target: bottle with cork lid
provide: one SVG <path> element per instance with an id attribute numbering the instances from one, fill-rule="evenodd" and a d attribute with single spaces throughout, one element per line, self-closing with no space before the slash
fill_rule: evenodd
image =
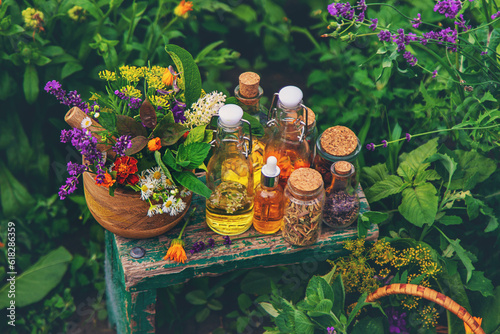
<path id="1" fill-rule="evenodd" d="M 212 189 L 212 194 L 206 201 L 206 223 L 214 231 L 222 235 L 238 235 L 249 229 L 252 224 L 254 197 L 253 168 L 249 157 L 251 150 L 251 140 L 245 140 L 242 123 L 248 121 L 242 120 L 243 110 L 238 105 L 228 104 L 220 108 L 218 114 L 218 124 L 215 141 L 215 150 L 207 165 L 206 179 L 208 188 Z"/>
<path id="2" fill-rule="evenodd" d="M 335 229 L 340 229 L 348 227 L 356 221 L 358 217 L 360 208 L 360 201 L 356 190 L 352 185 L 351 179 L 355 173 L 355 169 L 352 163 L 345 161 L 337 161 L 331 165 L 332 183 L 326 190 L 326 199 L 323 211 L 323 222 L 327 225 Z"/>
<path id="3" fill-rule="evenodd" d="M 298 87 L 292 86 L 286 86 L 281 89 L 278 94 L 275 94 L 275 101 L 277 98 L 277 108 L 271 108 L 274 118 L 267 123 L 276 127 L 278 131 L 273 131 L 272 136 L 266 145 L 264 158 L 271 156 L 275 156 L 278 160 L 278 165 L 281 170 L 280 179 L 280 183 L 284 188 L 292 172 L 297 169 L 310 167 L 311 163 L 310 148 L 306 139 L 307 135 L 307 113 L 303 113 L 306 107 L 302 104 L 303 93 Z"/>
<path id="4" fill-rule="evenodd" d="M 311 159 L 311 165 L 313 164 L 313 160 L 316 154 L 316 141 L 318 137 L 318 130 L 316 126 L 316 116 L 312 109 L 308 107 L 306 107 L 307 119 L 307 132 L 306 139 L 308 143 L 309 147 L 311 151 L 310 155 Z M 300 117 L 302 118 L 300 119 L 306 122 L 304 117 Z"/>
<path id="5" fill-rule="evenodd" d="M 334 162 L 341 161 L 351 162 L 354 166 L 355 170 L 353 177 L 351 179 L 352 185 L 356 188 L 359 182 L 359 166 L 357 158 L 361 150 L 361 145 L 357 136 L 352 130 L 344 126 L 334 126 L 327 129 L 320 135 L 316 141 L 316 154 L 314 160 L 314 168 L 319 171 L 323 178 L 326 189 L 331 185 L 332 179 L 331 167 Z"/>
<path id="6" fill-rule="evenodd" d="M 285 208 L 282 226 L 282 233 L 284 240 L 293 245 L 300 246 L 310 245 L 316 243 L 321 233 L 322 215 L 325 198 L 325 192 L 322 178 L 318 171 L 310 168 L 301 168 L 292 172 L 285 189 Z"/>
<path id="7" fill-rule="evenodd" d="M 280 170 L 277 164 L 277 160 L 274 156 L 270 156 L 267 160 L 267 163 L 263 166 L 261 171 L 262 175 L 260 183 L 256 189 L 254 204 L 254 208 L 253 227 L 259 232 L 265 234 L 269 234 L 277 232 L 281 227 L 284 210 L 284 197 L 283 189 L 278 182 L 279 180 Z"/>
<path id="8" fill-rule="evenodd" d="M 239 85 L 236 86 L 234 92 L 236 97 L 239 101 L 243 111 L 256 118 L 266 130 L 267 127 L 267 110 L 260 102 L 260 100 L 263 95 L 263 90 L 260 86 L 260 77 L 257 73 L 251 72 L 244 72 L 239 77 Z M 263 135 L 261 136 L 253 136 L 252 149 L 251 157 L 254 171 L 254 183 L 256 187 L 260 184 L 261 174 L 261 169 L 264 163 L 264 153 L 267 136 Z"/>

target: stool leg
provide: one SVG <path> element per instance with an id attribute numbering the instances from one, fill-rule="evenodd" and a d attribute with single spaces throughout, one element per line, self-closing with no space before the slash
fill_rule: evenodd
<path id="1" fill-rule="evenodd" d="M 155 333 L 156 292 L 156 289 L 130 292 L 125 286 L 123 270 L 117 256 L 115 239 L 113 233 L 106 231 L 105 269 L 106 287 L 106 295 L 109 320 L 111 326 L 116 325 L 117 334 L 138 334 Z"/>

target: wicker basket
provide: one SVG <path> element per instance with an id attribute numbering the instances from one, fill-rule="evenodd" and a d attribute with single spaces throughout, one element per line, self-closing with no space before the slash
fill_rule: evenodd
<path id="1" fill-rule="evenodd" d="M 380 288 L 366 297 L 366 302 L 372 302 L 384 296 L 396 294 L 403 294 L 421 297 L 436 303 L 455 314 L 463 321 L 464 321 L 475 334 L 486 334 L 475 320 L 466 310 L 466 309 L 458 304 L 450 298 L 432 289 L 418 285 L 412 284 L 391 284 Z"/>

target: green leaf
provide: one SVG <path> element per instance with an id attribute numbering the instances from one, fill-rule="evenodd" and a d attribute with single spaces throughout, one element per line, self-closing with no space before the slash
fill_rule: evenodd
<path id="1" fill-rule="evenodd" d="M 7 217 L 12 217 L 21 214 L 26 211 L 35 204 L 35 200 L 28 191 L 11 173 L 5 165 L 3 161 L 0 161 L 0 197 L 3 213 Z"/>
<path id="2" fill-rule="evenodd" d="M 367 185 L 372 185 L 376 183 L 377 182 L 385 180 L 388 175 L 389 177 L 389 173 L 387 167 L 385 163 L 381 163 L 370 167 L 363 167 L 362 169 L 361 178 L 363 182 L 369 184 Z"/>
<path id="3" fill-rule="evenodd" d="M 185 171 L 181 172 L 173 171 L 172 175 L 177 182 L 181 185 L 194 192 L 195 193 L 200 195 L 208 199 L 212 192 L 208 187 L 191 172 Z"/>
<path id="4" fill-rule="evenodd" d="M 397 170 L 398 175 L 404 178 L 407 182 L 411 182 L 415 176 L 421 171 L 426 170 L 431 164 L 424 161 L 437 152 L 437 144 L 438 138 L 434 138 L 411 152 L 406 154 L 406 153 L 401 154 L 400 158 L 401 162 Z"/>
<path id="5" fill-rule="evenodd" d="M 185 169 L 191 170 L 196 168 L 201 165 L 207 156 L 211 148 L 210 144 L 200 142 L 197 142 L 186 145 L 181 145 L 177 154 L 176 160 L 177 164 L 182 165 Z M 181 164 L 187 162 L 189 164 Z"/>
<path id="6" fill-rule="evenodd" d="M 245 112 L 244 111 L 242 118 L 242 119 L 246 120 L 250 123 L 252 134 L 252 136 L 262 137 L 264 134 L 264 129 L 261 123 L 253 116 Z M 245 133 L 249 133 L 248 126 L 248 124 L 244 123 L 243 122 L 243 126 Z"/>
<path id="7" fill-rule="evenodd" d="M 145 99 L 141 105 L 140 108 L 140 118 L 142 123 L 147 127 L 151 129 L 155 128 L 157 124 L 157 117 L 156 112 L 154 107 L 148 99 Z"/>
<path id="8" fill-rule="evenodd" d="M 202 290 L 195 290 L 186 294 L 186 300 L 190 303 L 194 305 L 203 305 L 207 303 L 207 300 L 205 292 Z"/>
<path id="9" fill-rule="evenodd" d="M 24 93 L 26 100 L 29 104 L 33 104 L 37 99 L 39 92 L 39 80 L 37 71 L 34 65 L 27 65 L 24 73 L 23 86 Z"/>
<path id="10" fill-rule="evenodd" d="M 437 153 L 426 159 L 426 162 L 433 162 L 437 160 L 439 160 L 443 165 L 445 167 L 449 174 L 448 188 L 449 188 L 453 176 L 457 168 L 457 164 L 453 158 L 446 154 L 443 154 Z"/>
<path id="11" fill-rule="evenodd" d="M 307 334 L 314 334 L 314 325 L 304 313 L 298 310 L 295 310 L 294 313 L 295 333 Z"/>
<path id="12" fill-rule="evenodd" d="M 196 322 L 199 323 L 203 322 L 207 319 L 210 314 L 210 309 L 206 307 L 196 313 L 195 318 Z"/>
<path id="13" fill-rule="evenodd" d="M 177 166 L 176 160 L 171 150 L 167 148 L 164 155 L 163 154 L 162 160 L 166 165 L 173 169 L 177 171 L 181 171 L 181 167 L 180 169 L 179 166 Z"/>
<path id="14" fill-rule="evenodd" d="M 282 271 L 275 268 L 272 269 L 268 268 L 264 270 L 253 270 L 249 271 L 241 281 L 240 286 L 241 291 L 253 295 L 262 295 L 271 293 L 272 289 L 271 286 L 272 282 L 277 282 L 282 279 L 283 275 Z"/>
<path id="15" fill-rule="evenodd" d="M 467 213 L 469 217 L 470 221 L 478 217 L 480 207 L 484 207 L 486 206 L 484 202 L 469 195 L 468 194 L 465 198 L 465 202 L 467 207 Z"/>
<path id="16" fill-rule="evenodd" d="M 458 225 L 462 223 L 462 219 L 460 217 L 456 216 L 446 216 L 446 215 L 438 219 L 439 222 L 447 226 L 452 225 Z"/>
<path id="17" fill-rule="evenodd" d="M 184 91 L 186 102 L 188 108 L 200 98 L 201 94 L 201 78 L 199 70 L 190 53 L 177 45 L 169 44 L 165 46 L 166 52 L 170 55 L 175 64 L 182 80 L 178 81 L 179 88 Z"/>
<path id="18" fill-rule="evenodd" d="M 366 195 L 369 202 L 375 202 L 392 195 L 399 193 L 407 186 L 400 177 L 393 175 L 388 175 L 385 179 L 374 184 L 373 186 L 366 190 Z"/>
<path id="19" fill-rule="evenodd" d="M 51 290 L 59 284 L 72 258 L 71 254 L 62 246 L 42 257 L 33 265 L 26 270 L 20 275 L 16 277 L 16 288 L 15 295 L 16 307 L 23 307 L 42 300 Z M 8 283 L 0 289 L 0 309 L 6 308 L 9 304 L 10 299 L 8 296 L 10 284 Z"/>
<path id="20" fill-rule="evenodd" d="M 154 152 L 154 154 L 155 160 L 162 170 L 167 178 L 174 183 L 173 180 L 172 176 L 169 170 L 165 165 L 162 160 L 160 152 L 158 150 Z"/>
<path id="21" fill-rule="evenodd" d="M 487 91 L 480 100 L 481 104 L 482 103 L 486 101 L 497 102 L 497 99 L 495 98 L 494 97 L 489 91 Z"/>
<path id="22" fill-rule="evenodd" d="M 379 224 L 385 221 L 389 216 L 389 214 L 384 212 L 372 211 L 367 211 L 361 214 L 367 218 L 369 222 L 375 224 Z"/>
<path id="23" fill-rule="evenodd" d="M 384 334 L 385 332 L 383 323 L 383 319 L 381 317 L 373 318 L 369 316 L 365 316 L 367 317 L 363 317 L 360 321 L 355 324 L 352 330 L 351 334 L 364 334 L 368 333 L 373 334 Z"/>
<path id="24" fill-rule="evenodd" d="M 271 316 L 271 317 L 276 318 L 279 314 L 277 310 L 272 306 L 272 304 L 266 302 L 262 302 L 258 304 Z"/>
<path id="25" fill-rule="evenodd" d="M 184 143 L 186 145 L 197 142 L 203 142 L 205 137 L 205 133 L 206 125 L 201 125 L 196 127 L 189 131 L 189 134 L 188 134 Z"/>
<path id="26" fill-rule="evenodd" d="M 468 151 L 456 150 L 453 151 L 461 171 L 463 172 L 459 177 L 457 176 L 451 181 L 450 189 L 455 190 L 455 189 L 468 190 L 473 189 L 477 183 L 485 181 L 496 169 L 496 163 L 491 159 L 485 157 L 474 151 Z M 467 182 L 476 174 L 477 174 L 475 182 L 469 183 Z"/>
<path id="27" fill-rule="evenodd" d="M 238 333 L 243 333 L 248 325 L 249 323 L 250 318 L 248 317 L 238 317 L 236 321 L 236 329 Z"/>
<path id="28" fill-rule="evenodd" d="M 80 63 L 76 62 L 67 62 L 63 67 L 61 71 L 61 79 L 62 79 L 66 78 L 75 73 L 79 71 L 83 70 L 83 66 Z"/>
<path id="29" fill-rule="evenodd" d="M 117 115 L 113 112 L 100 112 L 100 115 L 98 121 L 101 126 L 110 132 L 114 132 L 117 127 Z"/>
<path id="30" fill-rule="evenodd" d="M 222 310 L 223 306 L 223 304 L 219 301 L 215 299 L 211 299 L 207 304 L 207 307 L 212 310 L 217 311 Z"/>
<path id="31" fill-rule="evenodd" d="M 403 215 L 403 217 L 413 224 L 419 227 L 423 227 L 424 224 L 432 225 L 436 216 L 438 208 L 438 196 L 436 195 L 437 191 L 433 185 L 429 183 L 425 183 L 414 188 L 408 188 L 403 191 L 403 196 L 401 205 L 398 208 L 399 212 Z"/>
<path id="32" fill-rule="evenodd" d="M 231 11 L 232 14 L 236 16 L 241 20 L 247 23 L 248 24 L 257 20 L 257 12 L 250 6 L 246 4 L 241 4 L 235 8 Z"/>
<path id="33" fill-rule="evenodd" d="M 338 317 L 342 314 L 343 314 L 345 307 L 345 290 L 342 279 L 341 275 L 339 273 L 335 279 L 331 286 L 334 294 L 334 303 L 332 308 L 332 312 Z"/>
<path id="34" fill-rule="evenodd" d="M 490 221 L 489 219 L 488 224 L 484 231 L 486 233 L 491 232 L 497 229 L 499 225 L 498 219 L 493 215 L 491 215 L 490 217 Z"/>
<path id="35" fill-rule="evenodd" d="M 131 139 L 132 147 L 127 150 L 126 150 L 125 154 L 129 156 L 139 152 L 146 147 L 148 143 L 148 139 L 146 137 L 142 136 L 138 136 Z"/>
<path id="36" fill-rule="evenodd" d="M 486 333 L 497 334 L 499 333 L 500 323 L 500 286 L 497 286 L 494 291 L 494 297 L 489 297 L 482 300 L 478 314 L 482 316 L 483 320 L 481 326 Z"/>
<path id="37" fill-rule="evenodd" d="M 131 135 L 132 137 L 141 136 L 147 137 L 147 132 L 145 128 L 138 122 L 132 118 L 128 116 L 120 115 L 116 115 L 116 129 L 120 135 Z"/>
<path id="38" fill-rule="evenodd" d="M 494 296 L 493 292 L 494 288 L 494 287 L 490 279 L 489 279 L 484 276 L 484 272 L 480 271 L 474 271 L 471 278 L 469 282 L 467 283 L 466 288 L 472 291 L 477 291 L 481 293 L 484 297 Z"/>
<path id="39" fill-rule="evenodd" d="M 238 301 L 238 305 L 241 311 L 244 312 L 244 313 L 248 311 L 252 304 L 252 301 L 248 295 L 243 293 L 239 295 L 237 301 Z"/>
<path id="40" fill-rule="evenodd" d="M 214 42 L 205 47 L 204 49 L 199 52 L 195 59 L 194 58 L 195 63 L 199 63 L 202 60 L 213 50 L 218 46 L 224 42 L 223 40 L 219 40 L 219 41 Z"/>
<path id="41" fill-rule="evenodd" d="M 176 143 L 184 134 L 187 130 L 183 125 L 179 123 L 175 123 L 172 116 L 170 117 L 172 113 L 170 113 L 163 117 L 158 123 L 149 137 L 149 138 L 153 138 L 157 137 L 161 138 L 162 144 L 164 146 L 170 146 Z"/>
<path id="42" fill-rule="evenodd" d="M 447 237 L 439 228 L 436 228 L 450 244 L 456 253 L 460 260 L 464 265 L 467 271 L 467 277 L 466 282 L 468 283 L 472 276 L 472 274 L 475 268 L 472 263 L 470 256 L 468 255 L 466 250 L 460 245 L 460 239 L 452 240 Z"/>
<path id="43" fill-rule="evenodd" d="M 44 66 L 51 62 L 52 60 L 49 58 L 42 55 L 41 54 L 35 62 L 36 65 L 39 66 Z"/>

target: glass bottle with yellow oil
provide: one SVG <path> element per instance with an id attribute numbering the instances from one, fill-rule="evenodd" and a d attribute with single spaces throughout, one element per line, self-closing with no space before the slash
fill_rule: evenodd
<path id="1" fill-rule="evenodd" d="M 284 189 L 288 179 L 293 171 L 300 168 L 308 168 L 311 164 L 310 150 L 309 145 L 306 139 L 307 135 L 307 113 L 303 110 L 306 108 L 302 103 L 303 93 L 298 87 L 292 86 L 285 86 L 277 95 L 277 108 L 273 109 L 273 117 L 268 123 L 273 124 L 277 131 L 271 131 L 271 136 L 269 140 L 266 144 L 264 159 L 266 159 L 270 156 L 275 156 L 278 161 L 278 166 L 281 170 L 279 183 Z"/>
<path id="2" fill-rule="evenodd" d="M 260 86 L 260 77 L 257 73 L 251 72 L 244 72 L 239 77 L 239 85 L 236 86 L 234 92 L 236 97 L 241 104 L 243 111 L 257 119 L 266 130 L 267 125 L 267 110 L 260 102 L 260 100 L 263 95 L 263 90 Z M 252 147 L 252 152 L 251 156 L 252 160 L 254 175 L 254 184 L 256 188 L 260 184 L 261 174 L 261 169 L 264 163 L 264 151 L 267 136 L 263 134 L 262 136 L 253 136 Z"/>
<path id="3" fill-rule="evenodd" d="M 254 205 L 253 227 L 259 232 L 265 234 L 269 234 L 277 232 L 281 228 L 284 212 L 284 194 L 283 189 L 279 184 L 280 169 L 277 165 L 277 159 L 273 156 L 269 156 L 261 171 L 262 175 L 261 181 L 256 190 Z"/>
<path id="4" fill-rule="evenodd" d="M 238 235 L 249 229 L 252 224 L 254 200 L 254 191 L 253 168 L 250 155 L 252 141 L 244 136 L 242 123 L 248 121 L 242 120 L 243 112 L 242 108 L 233 104 L 227 104 L 218 111 L 218 122 L 214 152 L 207 166 L 207 186 L 213 191 L 210 197 L 206 202 L 206 217 L 207 225 L 214 231 L 222 235 Z"/>

